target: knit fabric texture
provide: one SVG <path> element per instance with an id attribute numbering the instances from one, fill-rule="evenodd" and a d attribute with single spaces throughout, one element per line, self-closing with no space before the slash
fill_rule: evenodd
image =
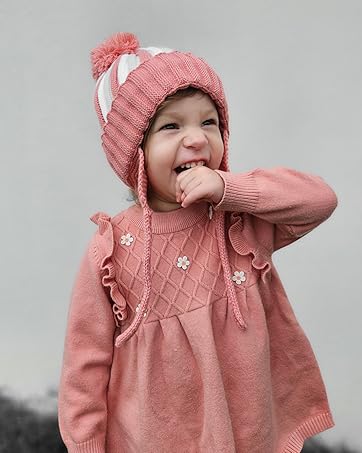
<path id="1" fill-rule="evenodd" d="M 152 237 L 151 232 L 152 214 L 147 201 L 147 175 L 145 169 L 143 151 L 140 146 L 145 132 L 160 103 L 178 90 L 192 86 L 208 94 L 214 102 L 218 112 L 224 147 L 224 153 L 219 169 L 228 172 L 228 114 L 227 105 L 222 84 L 217 74 L 204 60 L 189 53 L 177 52 L 169 49 L 139 48 L 137 37 L 128 33 L 118 33 L 92 51 L 93 65 L 93 74 L 97 79 L 95 95 L 95 107 L 103 130 L 102 144 L 110 165 L 125 184 L 137 192 L 144 214 L 145 241 L 143 253 L 144 279 L 145 283 L 139 311 L 129 328 L 119 336 L 116 346 L 129 339 L 136 331 L 148 306 L 150 291 L 150 258 Z M 225 245 L 224 226 L 224 215 L 217 215 L 219 250 L 228 297 L 234 313 L 235 320 L 242 329 L 247 327 L 238 306 L 234 289 L 228 280 L 229 264 Z"/>
<path id="2" fill-rule="evenodd" d="M 99 211 L 91 219 L 99 226 L 83 258 L 74 286 L 69 314 L 59 398 L 59 419 L 62 436 L 70 453 L 152 453 L 156 452 L 195 453 L 299 453 L 306 438 L 334 425 L 320 371 L 310 345 L 295 317 L 272 261 L 272 253 L 304 236 L 331 215 L 337 202 L 334 192 L 321 178 L 285 168 L 259 169 L 237 175 L 230 173 L 228 166 L 228 117 L 226 100 L 219 77 L 205 61 L 191 54 L 164 49 L 140 48 L 134 34 L 118 34 L 93 51 L 93 75 L 97 78 L 95 104 L 102 128 L 102 144 L 109 162 L 122 181 L 137 192 L 140 203 L 113 217 Z M 172 93 L 189 86 L 196 87 L 209 95 L 217 107 L 225 151 L 218 172 L 224 182 L 224 195 L 209 217 L 209 204 L 201 203 L 169 212 L 152 212 L 147 200 L 148 183 L 141 144 L 145 132 L 160 103 Z"/>
<path id="3" fill-rule="evenodd" d="M 161 50 L 153 56 L 147 49 L 134 49 L 134 53 L 118 56 L 106 72 L 99 77 L 96 84 L 95 97 L 95 107 L 102 129 L 102 145 L 108 160 L 115 172 L 126 185 L 133 189 L 138 189 L 139 161 L 139 149 L 145 132 L 160 103 L 168 96 L 181 89 L 193 86 L 208 94 L 215 103 L 218 110 L 225 151 L 219 170 L 228 171 L 228 110 L 222 83 L 215 71 L 202 59 L 192 54 L 169 50 L 165 51 Z M 126 78 L 120 75 L 118 68 L 124 58 L 141 54 L 148 53 L 148 57 L 140 58 L 133 69 L 128 73 Z M 101 108 L 101 101 L 105 89 L 109 98 L 109 106 L 104 112 Z M 102 81 L 108 76 L 109 89 L 103 88 Z"/>
<path id="4" fill-rule="evenodd" d="M 150 264 L 151 288 L 147 310 L 143 313 L 136 333 L 114 348 L 121 334 L 127 331 L 138 314 L 145 283 L 143 256 L 145 237 L 143 208 L 136 205 L 112 218 L 103 212 L 91 217 L 99 228 L 90 242 L 73 289 L 59 398 L 59 416 L 61 431 L 70 453 L 200 452 L 205 453 L 300 453 L 305 439 L 334 425 L 320 371 L 310 344 L 296 318 L 272 261 L 273 252 L 292 243 L 311 231 L 332 214 L 337 202 L 334 192 L 321 178 L 285 168 L 259 169 L 238 175 L 219 171 L 225 182 L 225 193 L 215 212 L 224 215 L 230 269 L 227 278 L 234 287 L 240 312 L 248 329 L 238 329 L 227 293 L 220 258 L 217 217 L 209 219 L 207 203 L 165 213 L 153 213 Z"/>

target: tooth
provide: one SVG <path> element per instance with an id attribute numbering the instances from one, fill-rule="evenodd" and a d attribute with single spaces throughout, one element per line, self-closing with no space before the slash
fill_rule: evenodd
<path id="1" fill-rule="evenodd" d="M 204 163 L 203 161 L 199 161 L 197 164 L 197 166 L 201 166 L 205 164 Z"/>
<path id="2" fill-rule="evenodd" d="M 185 164 L 186 168 L 191 168 L 191 164 L 189 163 L 187 163 Z"/>
<path id="3" fill-rule="evenodd" d="M 190 164 L 192 169 L 194 167 L 198 165 L 194 162 L 193 162 Z"/>

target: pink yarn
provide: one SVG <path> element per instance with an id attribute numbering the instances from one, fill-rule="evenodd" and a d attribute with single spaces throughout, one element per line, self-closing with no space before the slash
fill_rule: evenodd
<path id="1" fill-rule="evenodd" d="M 138 178 L 138 196 L 143 209 L 144 223 L 145 243 L 143 257 L 144 279 L 144 289 L 140 305 L 140 309 L 136 314 L 130 326 L 121 334 L 116 338 L 115 345 L 118 349 L 123 342 L 128 340 L 137 330 L 143 318 L 144 313 L 147 311 L 151 289 L 151 279 L 150 272 L 152 235 L 151 228 L 151 211 L 148 205 L 147 198 L 147 187 L 148 183 L 144 163 L 144 153 L 142 149 L 138 148 L 139 159 Z"/>
<path id="2" fill-rule="evenodd" d="M 97 47 L 91 51 L 91 58 L 93 78 L 97 80 L 100 75 L 107 70 L 116 59 L 118 56 L 128 53 L 133 53 L 138 49 L 139 45 L 138 39 L 133 33 L 121 32 L 113 35 Z"/>
<path id="3" fill-rule="evenodd" d="M 225 231 L 225 213 L 222 211 L 217 211 L 217 229 L 218 233 L 217 238 L 220 256 L 224 275 L 224 279 L 228 296 L 228 299 L 231 303 L 233 311 L 234 316 L 238 324 L 242 329 L 246 329 L 247 325 L 241 312 L 238 303 L 234 288 L 230 278 L 231 272 L 229 260 L 226 246 Z"/>

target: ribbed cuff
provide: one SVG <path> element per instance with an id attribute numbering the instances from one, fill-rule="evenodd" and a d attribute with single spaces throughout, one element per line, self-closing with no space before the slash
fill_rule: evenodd
<path id="1" fill-rule="evenodd" d="M 296 429 L 289 437 L 288 441 L 283 449 L 283 453 L 299 453 L 301 450 L 306 439 L 311 437 L 333 427 L 335 424 L 332 416 L 330 412 L 326 412 L 315 416 L 305 422 Z"/>
<path id="2" fill-rule="evenodd" d="M 216 210 L 243 212 L 253 213 L 257 205 L 259 197 L 259 192 L 253 172 L 250 172 L 242 174 L 235 174 L 218 170 L 214 170 L 220 175 L 224 182 L 225 187 L 223 196 L 221 200 L 214 208 Z"/>
<path id="3" fill-rule="evenodd" d="M 67 445 L 68 451 L 68 453 L 106 453 L 105 446 L 105 442 L 104 438 L 96 438 L 85 442 L 79 443 L 74 443 L 71 445 Z"/>

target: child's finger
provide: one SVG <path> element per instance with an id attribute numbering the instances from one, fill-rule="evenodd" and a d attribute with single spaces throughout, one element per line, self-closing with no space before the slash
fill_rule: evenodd
<path id="1" fill-rule="evenodd" d="M 181 185 L 181 181 L 178 177 L 176 180 L 175 191 L 176 197 L 176 201 L 179 202 L 181 197 L 182 192 Z"/>
<path id="2" fill-rule="evenodd" d="M 181 187 L 181 193 L 185 193 L 186 195 L 193 191 L 193 190 L 203 182 L 201 178 L 195 177 L 194 178 L 190 178 L 190 179 L 185 181 Z"/>
<path id="3" fill-rule="evenodd" d="M 176 195 L 176 201 L 180 201 L 178 199 L 181 195 L 185 188 L 192 172 L 193 168 L 186 170 L 177 176 L 176 181 L 175 191 Z M 193 178 L 191 175 L 191 179 Z M 182 183 L 182 188 L 181 186 Z"/>
<path id="4" fill-rule="evenodd" d="M 202 184 L 200 182 L 200 184 L 187 194 L 186 194 L 181 203 L 182 207 L 186 208 L 187 207 L 193 203 L 205 200 L 205 190 Z"/>
<path id="5" fill-rule="evenodd" d="M 192 192 L 185 196 L 186 197 L 182 200 L 181 205 L 184 208 L 186 208 L 194 203 L 199 202 L 203 200 L 201 192 L 202 191 L 194 190 Z"/>

